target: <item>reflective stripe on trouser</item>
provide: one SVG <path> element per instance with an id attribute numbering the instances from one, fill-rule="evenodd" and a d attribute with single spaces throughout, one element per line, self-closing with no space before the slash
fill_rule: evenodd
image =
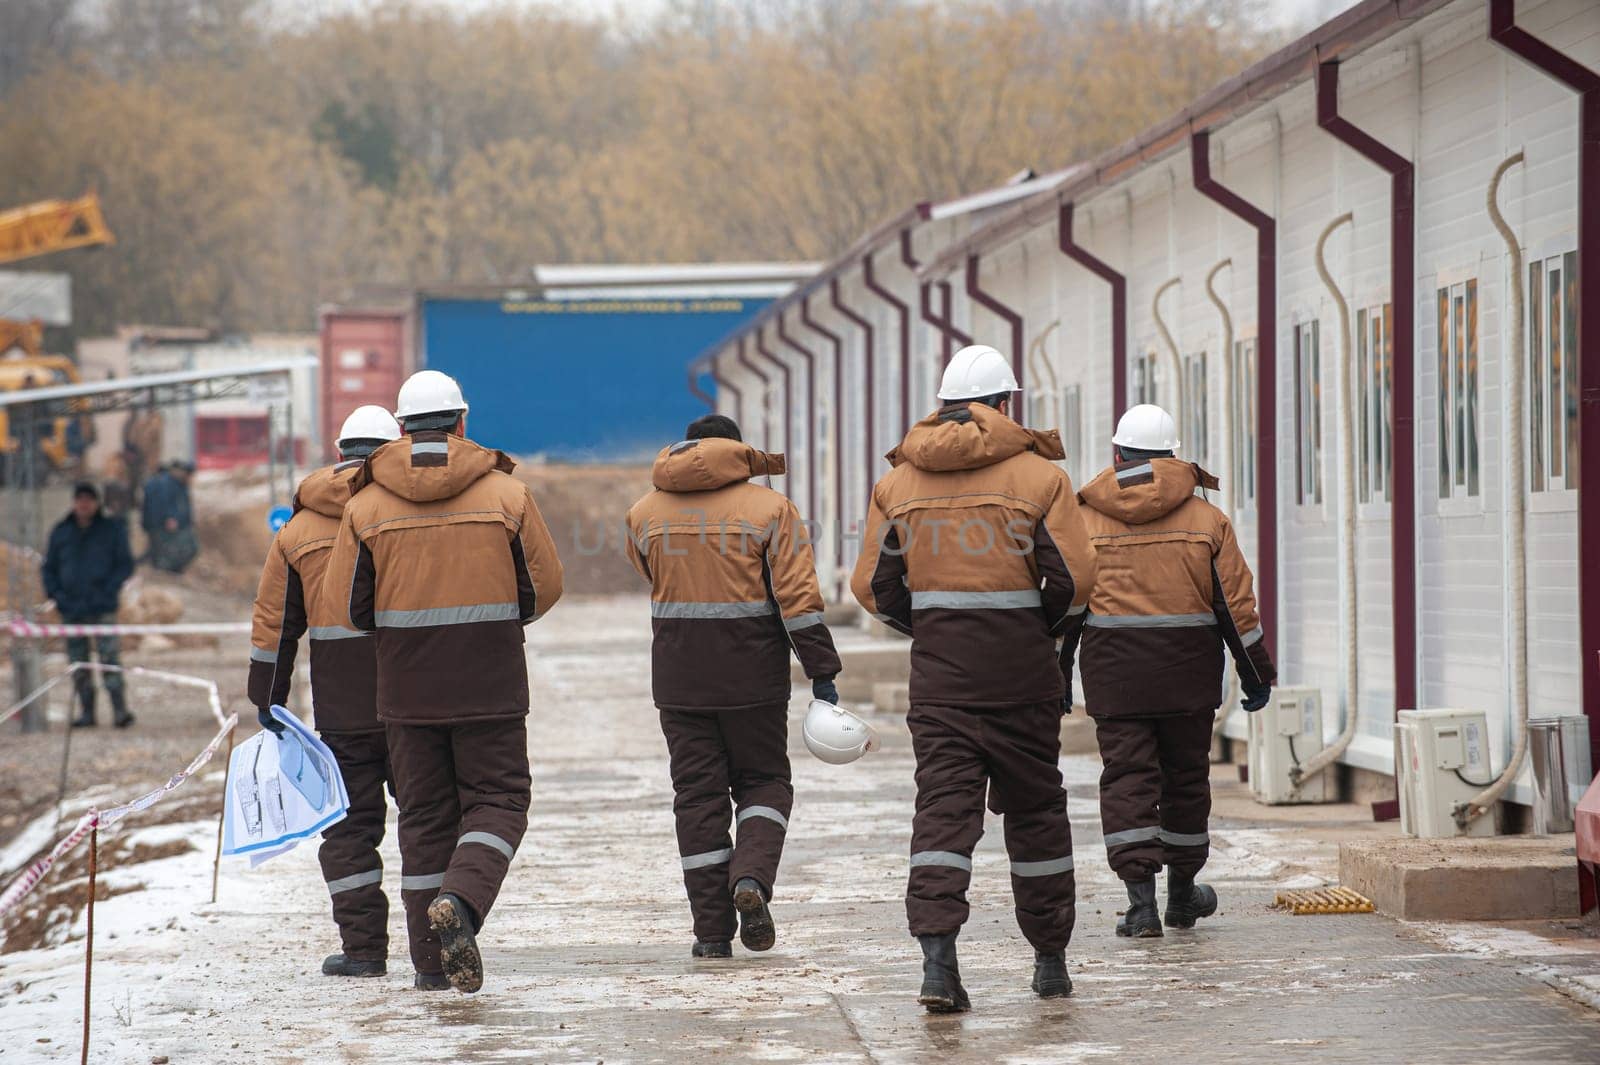
<path id="1" fill-rule="evenodd" d="M 331 897 L 332 914 L 340 933 L 343 954 L 358 960 L 382 960 L 388 955 L 388 900 L 382 885 L 383 869 L 378 848 L 385 834 L 387 811 L 386 786 L 393 790 L 387 744 L 384 732 L 336 733 L 322 733 L 322 739 L 334 753 L 349 796 L 348 816 L 324 831 L 317 856 Z"/>
<path id="2" fill-rule="evenodd" d="M 730 940 L 737 931 L 737 914 L 732 905 L 731 886 L 742 878 L 753 878 L 772 896 L 793 800 L 787 749 L 787 704 L 752 709 L 704 712 L 661 710 L 660 718 L 669 753 L 679 857 L 697 940 Z"/>
<path id="3" fill-rule="evenodd" d="M 527 751 L 526 717 L 518 716 L 456 725 L 418 726 L 389 723 L 386 728 L 399 806 L 399 840 L 402 858 L 401 896 L 405 907 L 413 966 L 420 972 L 440 972 L 439 939 L 428 923 L 426 908 L 440 892 L 456 895 L 471 909 L 480 930 L 494 904 L 514 853 L 526 830 L 531 788 Z"/>
<path id="4" fill-rule="evenodd" d="M 1109 864 L 1122 880 L 1148 880 L 1165 864 L 1181 874 L 1194 875 L 1205 865 L 1209 852 L 1207 825 L 1210 809 L 1209 777 L 1213 711 L 1142 717 L 1113 716 L 1096 718 L 1096 734 L 1104 766 L 1100 783 L 1101 816 Z"/>
<path id="5" fill-rule="evenodd" d="M 1075 920 L 1075 881 L 1065 792 L 1058 767 L 1060 703 L 1053 702 L 973 712 L 918 704 L 907 714 L 916 758 L 917 792 L 906 903 L 911 934 L 945 934 L 957 931 L 967 919 L 973 850 L 983 833 L 985 806 L 1002 815 L 1017 922 L 1027 940 L 1039 950 L 1059 950 L 1069 943 Z"/>

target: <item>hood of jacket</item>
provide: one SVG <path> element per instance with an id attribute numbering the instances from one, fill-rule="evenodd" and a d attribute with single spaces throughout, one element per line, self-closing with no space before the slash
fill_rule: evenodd
<path id="1" fill-rule="evenodd" d="M 662 449 L 653 463 L 652 483 L 658 490 L 674 492 L 709 491 L 756 476 L 782 474 L 787 471 L 784 455 L 764 453 L 743 442 L 720 437 L 681 441 Z"/>
<path id="2" fill-rule="evenodd" d="M 1215 490 L 1219 485 L 1217 479 L 1198 465 L 1174 458 L 1162 457 L 1151 459 L 1117 463 L 1103 471 L 1082 488 L 1079 494 L 1081 501 L 1093 509 L 1130 525 L 1144 524 L 1166 515 L 1191 498 L 1197 486 Z"/>
<path id="3" fill-rule="evenodd" d="M 1029 430 L 990 407 L 977 403 L 947 405 L 912 426 L 901 443 L 886 456 L 891 465 L 909 464 L 926 471 L 952 471 L 976 469 L 992 465 L 1026 451 L 1032 451 L 1051 461 L 1065 458 L 1065 451 L 1056 430 Z"/>
<path id="4" fill-rule="evenodd" d="M 309 509 L 324 516 L 337 519 L 341 516 L 345 505 L 351 497 L 355 480 L 360 476 L 361 460 L 353 459 L 335 465 L 318 469 L 306 476 L 297 488 L 293 503 L 293 510 Z"/>
<path id="5" fill-rule="evenodd" d="M 472 484 L 495 470 L 510 474 L 516 464 L 500 451 L 486 448 L 467 439 L 440 431 L 425 431 L 415 433 L 383 445 L 370 455 L 364 466 L 364 477 L 413 502 L 429 502 L 456 497 Z"/>

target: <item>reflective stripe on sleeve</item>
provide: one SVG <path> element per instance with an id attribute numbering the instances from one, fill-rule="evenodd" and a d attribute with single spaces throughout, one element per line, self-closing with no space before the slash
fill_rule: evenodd
<path id="1" fill-rule="evenodd" d="M 1091 614 L 1086 621 L 1087 627 L 1104 628 L 1136 627 L 1141 628 L 1195 627 L 1214 626 L 1218 624 L 1216 615 L 1208 613 L 1164 615 L 1111 615 Z"/>
<path id="2" fill-rule="evenodd" d="M 955 852 L 941 851 L 922 851 L 911 854 L 910 864 L 913 869 L 918 867 L 939 866 L 954 868 L 971 873 L 972 863 L 970 858 Z"/>
<path id="3" fill-rule="evenodd" d="M 371 634 L 366 632 L 341 626 L 314 626 L 307 630 L 310 639 L 320 641 L 329 641 L 365 637 Z"/>
<path id="4" fill-rule="evenodd" d="M 371 885 L 380 884 L 382 880 L 382 869 L 380 868 L 331 880 L 326 882 L 331 897 L 344 892 Z"/>
<path id="5" fill-rule="evenodd" d="M 517 603 L 488 603 L 463 606 L 429 608 L 414 610 L 392 610 L 376 611 L 375 618 L 376 626 L 390 628 L 413 628 L 443 626 L 498 621 L 516 621 L 521 617 Z"/>
<path id="6" fill-rule="evenodd" d="M 788 819 L 779 811 L 769 806 L 749 806 L 737 813 L 736 824 L 742 824 L 749 818 L 764 818 L 776 822 L 780 827 L 787 829 Z"/>
<path id="7" fill-rule="evenodd" d="M 1130 829 L 1109 833 L 1104 836 L 1104 842 L 1108 848 L 1153 840 L 1158 838 L 1160 831 L 1159 827 L 1151 826 Z"/>
<path id="8" fill-rule="evenodd" d="M 1026 878 L 1048 876 L 1072 872 L 1074 868 L 1074 858 L 1069 855 L 1055 859 L 1040 861 L 1011 861 L 1010 868 L 1013 875 Z"/>
<path id="9" fill-rule="evenodd" d="M 1262 627 L 1258 626 L 1241 636 L 1242 645 L 1247 648 L 1260 641 L 1263 637 L 1263 632 Z"/>
<path id="10" fill-rule="evenodd" d="M 767 600 L 740 602 L 665 602 L 651 601 L 651 614 L 653 618 L 674 619 L 730 619 L 766 616 L 774 612 L 772 603 Z"/>
<path id="11" fill-rule="evenodd" d="M 728 863 L 734 854 L 731 847 L 718 850 L 691 855 L 681 857 L 682 868 L 687 871 Z"/>
<path id="12" fill-rule="evenodd" d="M 1194 833 L 1190 834 L 1171 832 L 1165 829 L 1161 829 L 1158 834 L 1161 841 L 1165 844 L 1180 847 L 1192 847 L 1205 846 L 1209 844 L 1209 832 Z"/>
<path id="13" fill-rule="evenodd" d="M 458 840 L 458 847 L 468 844 L 479 844 L 488 846 L 499 852 L 509 860 L 514 856 L 514 847 L 507 841 L 491 833 L 480 831 L 472 831 L 464 834 Z"/>
<path id="14" fill-rule="evenodd" d="M 251 661 L 268 664 L 276 664 L 278 659 L 278 655 L 276 651 L 270 651 L 252 647 L 250 650 L 249 657 Z"/>
<path id="15" fill-rule="evenodd" d="M 402 891 L 411 890 L 420 890 L 437 889 L 442 886 L 445 874 L 442 872 L 432 874 L 401 875 L 401 887 Z"/>
<path id="16" fill-rule="evenodd" d="M 822 612 L 813 612 L 800 615 L 793 618 L 784 619 L 784 625 L 787 631 L 795 631 L 823 624 L 824 618 Z"/>
<path id="17" fill-rule="evenodd" d="M 1088 604 L 1088 602 L 1072 607 L 1067 610 L 1066 615 L 1070 617 L 1082 614 L 1087 610 Z"/>
<path id="18" fill-rule="evenodd" d="M 1035 589 L 1001 591 L 912 591 L 912 610 L 939 609 L 1009 609 L 1036 608 L 1042 605 L 1041 592 Z"/>

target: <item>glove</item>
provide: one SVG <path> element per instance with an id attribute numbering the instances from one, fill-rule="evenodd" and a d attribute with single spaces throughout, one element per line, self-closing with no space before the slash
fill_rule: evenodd
<path id="1" fill-rule="evenodd" d="M 839 695 L 833 676 L 813 678 L 812 689 L 814 698 L 835 705 L 839 704 Z"/>
<path id="2" fill-rule="evenodd" d="M 272 715 L 268 708 L 258 708 L 258 722 L 262 728 L 275 734 L 281 736 L 286 732 L 286 726 Z"/>
<path id="3" fill-rule="evenodd" d="M 1263 708 L 1269 700 L 1271 692 L 1271 685 L 1265 685 L 1258 687 L 1244 687 L 1244 697 L 1241 701 L 1242 708 L 1247 712 L 1256 712 Z"/>

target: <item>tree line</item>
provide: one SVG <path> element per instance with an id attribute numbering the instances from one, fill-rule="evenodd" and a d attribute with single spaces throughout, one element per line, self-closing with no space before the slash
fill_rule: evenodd
<path id="1" fill-rule="evenodd" d="M 527 2 L 326 4 L 297 0 L 7 0 L 0 4 L 0 208 L 98 189 L 119 242 L 106 251 L 68 253 L 29 265 L 72 273 L 79 334 L 103 333 L 119 324 L 186 324 L 242 331 L 309 328 L 317 305 L 355 283 L 507 282 L 526 278 L 532 263 L 828 258 L 880 219 L 912 203 L 990 187 L 1027 166 L 1043 171 L 1086 158 L 1131 136 L 1279 43 L 1252 0 L 673 0 L 649 18 L 590 15 Z"/>

